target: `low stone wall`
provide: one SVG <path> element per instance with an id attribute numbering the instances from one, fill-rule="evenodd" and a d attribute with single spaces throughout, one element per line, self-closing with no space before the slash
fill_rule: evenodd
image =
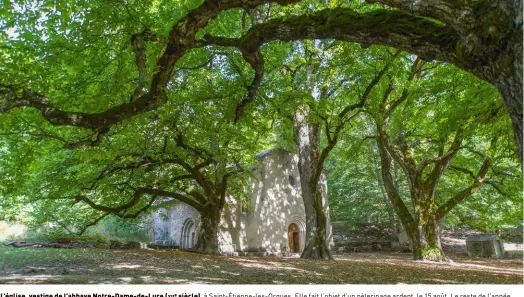
<path id="1" fill-rule="evenodd" d="M 332 221 L 333 233 L 333 238 L 335 245 L 333 253 L 358 252 L 383 251 L 393 251 L 410 252 L 411 247 L 407 236 L 404 232 L 400 234 L 394 234 L 390 228 L 382 228 L 371 225 L 351 226 L 350 223 L 342 221 Z M 441 229 L 441 239 L 442 247 L 445 252 L 467 253 L 466 240 L 469 237 L 479 235 L 492 235 L 481 231 L 468 228 L 455 228 L 451 229 Z M 522 227 L 519 228 L 505 229 L 498 232 L 498 238 L 506 245 L 510 243 L 518 247 L 522 245 Z M 515 251 L 520 249 L 513 248 Z"/>
<path id="2" fill-rule="evenodd" d="M 384 251 L 400 250 L 400 246 L 398 242 L 397 236 L 394 235 L 391 229 L 385 228 L 381 228 L 372 225 L 360 226 L 357 228 L 350 228 L 347 222 L 339 221 L 334 221 L 332 224 L 334 247 L 334 253 L 355 252 Z"/>

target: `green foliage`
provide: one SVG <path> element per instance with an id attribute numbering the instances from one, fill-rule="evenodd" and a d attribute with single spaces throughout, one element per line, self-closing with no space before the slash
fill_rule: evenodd
<path id="1" fill-rule="evenodd" d="M 152 241 L 152 226 L 151 217 L 144 217 L 138 220 L 125 220 L 118 217 L 109 217 L 93 227 L 89 231 L 88 236 L 94 236 L 105 239 L 106 241 L 111 240 L 118 240 L 123 242 L 134 241 L 147 243 Z"/>
<path id="2" fill-rule="evenodd" d="M 385 227 L 391 227 L 391 221 L 390 214 L 392 208 L 383 191 L 380 176 L 378 158 L 375 145 L 373 139 L 362 141 L 359 136 L 353 137 L 346 135 L 342 140 L 339 147 L 333 151 L 332 155 L 326 164 L 326 171 L 328 186 L 328 191 L 330 207 L 333 220 L 340 220 L 349 222 L 353 227 L 364 224 L 370 224 Z M 367 130 L 364 126 L 361 134 L 359 130 L 354 130 L 363 137 L 367 136 L 365 132 Z"/>
<path id="3" fill-rule="evenodd" d="M 246 106 L 244 116 L 238 123 L 234 123 L 237 104 L 243 100 L 255 73 L 239 50 L 227 47 L 208 46 L 191 49 L 179 60 L 166 89 L 167 103 L 161 107 L 119 123 L 111 128 L 97 147 L 65 148 L 70 143 L 96 139 L 92 132 L 82 128 L 51 125 L 33 108 L 16 108 L 0 116 L 0 218 L 12 222 L 16 221 L 36 228 L 50 225 L 61 230 L 79 231 L 104 214 L 75 199 L 81 194 L 100 206 L 116 207 L 131 201 L 135 188 L 147 187 L 185 194 L 193 190 L 202 191 L 202 184 L 194 179 L 173 180 L 188 171 L 179 164 L 152 164 L 159 160 L 178 158 L 195 167 L 208 157 L 214 161 L 202 171 L 206 180 L 215 181 L 230 173 L 227 194 L 246 202 L 252 176 L 248 170 L 256 153 L 273 146 L 295 151 L 293 119 L 297 110 L 308 110 L 308 123 L 323 125 L 322 147 L 327 147 L 326 133 L 341 123 L 340 112 L 347 106 L 358 102 L 370 82 L 392 58 L 392 50 L 381 46 L 362 47 L 358 45 L 330 40 L 313 40 L 288 43 L 271 42 L 260 48 L 264 59 L 264 77 L 253 102 Z M 385 199 L 379 170 L 380 165 L 370 115 L 376 114 L 390 79 L 396 81 L 393 97 L 398 98 L 404 86 L 411 92 L 408 99 L 387 122 L 392 141 L 403 132 L 411 143 L 419 143 L 415 160 L 435 156 L 438 151 L 437 142 L 449 144 L 458 129 L 462 129 L 466 142 L 452 164 L 476 173 L 481 158 L 478 152 L 492 158 L 491 177 L 496 187 L 487 185 L 455 209 L 446 219 L 445 224 L 454 225 L 463 222 L 486 231 L 517 225 L 522 216 L 522 174 L 516 161 L 509 120 L 498 93 L 493 87 L 450 65 L 428 62 L 417 84 L 409 85 L 406 79 L 413 56 L 403 53 L 373 90 L 365 106 L 356 110 L 350 124 L 344 126 L 337 144 L 325 164 L 333 219 L 382 225 L 391 225 L 391 204 Z M 64 110 L 90 113 L 99 112 L 129 101 L 139 79 L 131 39 L 140 32 L 152 32 L 158 36 L 157 42 L 147 42 L 145 88 L 151 84 L 151 74 L 160 71 L 155 62 L 164 50 L 166 37 L 174 23 L 202 1 L 83 1 L 4 1 L 0 11 L 0 85 L 17 85 L 17 93 L 30 89 L 46 95 L 56 107 Z M 197 34 L 197 40 L 207 34 L 232 38 L 239 37 L 261 18 L 265 20 L 315 11 L 328 7 L 347 7 L 359 12 L 377 13 L 381 5 L 363 5 L 363 1 L 324 1 L 310 0 L 287 7 L 264 5 L 252 10 L 233 9 L 222 12 Z M 99 232 L 105 236 L 127 239 L 140 237 L 145 212 L 138 215 L 138 222 L 125 222 L 115 217 L 106 217 Z M 439 204 L 472 181 L 463 172 L 447 170 L 436 190 Z M 403 199 L 409 204 L 410 197 L 401 168 L 397 168 L 395 176 Z M 133 207 L 117 214 L 121 216 L 136 214 L 148 204 L 152 195 L 146 195 Z M 165 197 L 152 204 L 148 211 L 168 206 L 173 201 Z M 185 147 L 175 141 L 182 134 Z M 145 160 L 151 161 L 123 170 Z M 275 143 L 273 138 L 275 131 L 279 136 Z"/>

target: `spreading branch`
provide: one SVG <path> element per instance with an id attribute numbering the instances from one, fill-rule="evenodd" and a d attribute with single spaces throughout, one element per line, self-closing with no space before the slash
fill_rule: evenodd
<path id="1" fill-rule="evenodd" d="M 92 208 L 96 210 L 101 211 L 105 213 L 119 215 L 123 215 L 122 212 L 132 208 L 138 204 L 143 196 L 147 195 L 163 197 L 169 197 L 174 198 L 193 207 L 198 210 L 202 209 L 202 204 L 184 195 L 175 192 L 171 192 L 158 189 L 140 187 L 135 190 L 132 198 L 127 202 L 118 206 L 111 207 L 100 204 L 98 204 L 86 196 L 80 195 L 75 196 L 75 204 L 80 202 L 84 202 Z"/>
<path id="2" fill-rule="evenodd" d="M 335 8 L 333 9 L 326 9 L 310 14 L 271 20 L 254 26 L 241 38 L 221 38 L 209 36 L 205 36 L 200 46 L 212 44 L 227 46 L 233 46 L 252 53 L 257 51 L 264 44 L 271 41 L 291 41 L 307 39 L 332 39 L 363 44 L 388 45 L 404 51 L 413 53 L 425 60 L 437 59 L 462 65 L 455 53 L 454 49 L 458 39 L 456 32 L 446 26 L 418 17 L 402 11 L 392 10 L 383 10 L 366 13 L 359 13 L 347 8 Z M 405 24 L 418 24 L 412 26 Z"/>
<path id="3" fill-rule="evenodd" d="M 134 35 L 132 39 L 133 49 L 136 55 L 136 63 L 139 70 L 139 81 L 131 98 L 131 102 L 119 104 L 101 112 L 96 113 L 74 112 L 63 110 L 53 104 L 51 99 L 37 91 L 28 89 L 21 85 L 7 85 L 0 82 L 0 112 L 6 112 L 17 107 L 31 107 L 37 109 L 48 122 L 54 125 L 60 125 L 82 127 L 95 131 L 97 135 L 106 133 L 113 125 L 143 113 L 156 109 L 167 101 L 166 89 L 169 82 L 172 78 L 173 71 L 177 62 L 190 49 L 195 47 L 198 43 L 195 39 L 197 32 L 206 26 L 209 21 L 225 10 L 240 7 L 250 9 L 270 1 L 264 0 L 226 0 L 222 1 L 216 0 L 205 0 L 201 5 L 192 10 L 172 27 L 167 37 L 167 44 L 161 56 L 156 63 L 155 72 L 152 76 L 149 91 L 144 90 L 145 75 L 144 54 L 145 50 L 143 43 L 146 39 L 152 40 L 157 37 L 147 32 L 142 34 Z M 299 1 L 297 0 L 275 0 L 274 2 L 285 5 Z M 99 141 L 90 142 L 86 141 L 78 144 L 97 145 Z M 115 101 L 128 101 L 120 99 Z M 257 51 L 249 51 L 253 53 Z"/>
<path id="4" fill-rule="evenodd" d="M 464 200 L 472 194 L 480 190 L 481 186 L 487 181 L 485 177 L 490 167 L 490 158 L 485 158 L 477 174 L 473 183 L 468 187 L 464 189 L 449 199 L 444 203 L 440 206 L 438 208 L 436 212 L 436 216 L 437 220 L 443 219 L 446 214 L 454 207 L 459 203 Z"/>

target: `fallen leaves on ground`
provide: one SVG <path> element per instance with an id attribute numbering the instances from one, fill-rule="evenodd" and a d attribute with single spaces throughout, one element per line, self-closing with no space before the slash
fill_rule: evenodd
<path id="1" fill-rule="evenodd" d="M 472 284 L 477 283 L 500 284 L 523 284 L 522 257 L 515 259 L 494 259 L 470 258 L 461 254 L 451 254 L 454 263 L 435 263 L 410 260 L 410 254 L 392 253 L 354 253 L 336 256 L 335 261 L 306 260 L 294 258 L 260 257 L 228 257 L 205 255 L 177 250 L 144 250 L 60 249 L 38 248 L 0 248 L 0 283 L 83 283 L 90 284 L 137 283 L 173 284 L 177 283 L 208 284 L 214 283 L 245 284 L 335 284 L 339 283 L 352 284 L 396 284 L 400 283 L 449 284 Z"/>

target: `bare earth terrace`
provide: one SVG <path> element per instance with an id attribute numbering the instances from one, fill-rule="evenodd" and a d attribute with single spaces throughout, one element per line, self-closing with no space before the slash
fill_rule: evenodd
<path id="1" fill-rule="evenodd" d="M 385 284 L 412 283 L 435 284 L 523 284 L 523 263 L 521 250 L 511 258 L 498 260 L 492 259 L 470 258 L 461 253 L 449 253 L 455 263 L 433 263 L 411 261 L 410 254 L 396 253 L 354 253 L 336 256 L 336 261 L 318 261 L 293 258 L 259 257 L 229 257 L 205 255 L 177 250 L 112 250 L 91 248 L 87 249 L 20 248 L 0 247 L 0 284 L 33 284 L 46 283 L 75 284 L 124 284 L 128 283 L 181 284 L 305 284 L 313 283 L 322 284 L 365 284 L 372 283 Z"/>

